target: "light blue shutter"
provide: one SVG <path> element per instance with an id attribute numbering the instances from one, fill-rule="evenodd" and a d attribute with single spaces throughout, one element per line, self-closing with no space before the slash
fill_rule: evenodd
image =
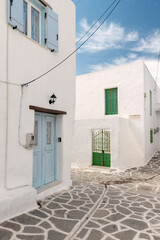
<path id="1" fill-rule="evenodd" d="M 8 0 L 8 20 L 9 24 L 10 24 L 14 27 L 21 31 L 22 33 L 23 31 L 23 0 Z M 12 5 L 11 3 L 12 1 Z"/>
<path id="2" fill-rule="evenodd" d="M 54 12 L 48 7 L 46 8 L 47 16 L 47 36 L 46 34 L 47 40 L 47 47 L 53 51 L 58 51 L 58 15 Z"/>

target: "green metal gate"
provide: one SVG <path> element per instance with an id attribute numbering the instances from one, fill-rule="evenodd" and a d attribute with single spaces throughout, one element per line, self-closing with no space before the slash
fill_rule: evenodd
<path id="1" fill-rule="evenodd" d="M 93 165 L 102 166 L 110 167 L 110 162 L 111 158 L 110 151 L 110 131 L 102 130 L 96 130 L 92 131 L 92 141 L 93 159 Z"/>

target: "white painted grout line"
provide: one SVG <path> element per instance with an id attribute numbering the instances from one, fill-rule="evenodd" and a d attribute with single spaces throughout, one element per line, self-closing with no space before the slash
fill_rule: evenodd
<path id="1" fill-rule="evenodd" d="M 107 191 L 106 187 L 105 189 L 104 187 L 103 194 L 102 192 L 101 196 L 97 202 L 93 207 L 94 208 L 91 208 L 87 215 L 86 215 L 81 219 L 80 223 L 76 224 L 75 228 L 73 230 L 65 239 L 66 240 L 73 240 L 73 239 L 75 236 L 76 235 L 82 230 L 82 228 L 86 223 L 87 222 L 88 222 L 90 217 L 93 215 L 100 205 Z"/>

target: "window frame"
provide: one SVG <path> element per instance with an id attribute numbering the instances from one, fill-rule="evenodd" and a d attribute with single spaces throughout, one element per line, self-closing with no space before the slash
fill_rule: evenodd
<path id="1" fill-rule="evenodd" d="M 118 87 L 111 87 L 113 88 L 109 88 L 105 89 L 105 115 L 108 115 L 106 116 L 111 115 L 118 115 Z M 112 91 L 112 90 L 116 90 L 116 104 L 117 108 L 116 111 L 109 111 L 111 112 L 108 111 L 107 113 L 107 104 L 106 106 L 107 100 L 107 92 Z M 114 102 L 111 103 L 112 109 L 113 107 Z M 114 101 L 114 99 L 111 100 Z M 111 97 L 112 99 L 112 96 Z"/>
<path id="2" fill-rule="evenodd" d="M 23 1 L 27 3 L 27 36 L 24 32 L 24 34 L 32 40 L 42 45 L 41 32 L 41 10 L 31 2 L 29 0 L 25 0 Z M 32 12 L 32 6 L 37 12 L 38 10 L 39 16 L 39 41 L 34 40 L 32 37 L 32 15 L 31 10 Z"/>
<path id="3" fill-rule="evenodd" d="M 149 99 L 150 103 L 150 116 L 152 116 L 152 99 L 153 99 L 152 95 L 152 91 L 150 89 L 149 93 L 149 97 L 150 101 Z"/>
<path id="4" fill-rule="evenodd" d="M 13 5 L 10 0 L 8 0 L 8 24 L 12 26 L 13 29 L 17 29 L 18 31 L 24 35 L 29 39 L 32 40 L 42 46 L 45 47 L 53 52 L 58 52 L 59 50 L 59 44 L 57 36 L 58 36 L 58 26 L 59 21 L 58 14 L 52 10 L 52 9 L 47 3 L 43 5 L 43 2 L 39 0 L 14 0 Z M 32 8 L 32 7 L 38 12 L 39 18 L 40 19 L 36 19 L 35 23 L 39 21 L 39 38 L 35 39 L 37 40 L 32 39 L 31 32 L 31 27 L 32 29 L 31 22 L 31 15 L 34 16 L 31 14 Z M 9 14 L 11 10 L 12 14 Z M 36 27 L 34 29 L 38 30 L 36 28 Z"/>
<path id="5" fill-rule="evenodd" d="M 23 0 L 23 25 L 24 29 L 23 33 L 27 36 L 28 36 L 28 2 L 25 0 Z M 25 33 L 24 20 L 24 3 L 26 3 L 27 8 L 27 12 L 26 16 L 27 20 L 26 23 L 27 21 L 27 29 L 26 27 L 27 34 Z"/>
<path id="6" fill-rule="evenodd" d="M 30 12 L 31 10 L 30 15 L 31 13 L 31 27 L 30 25 L 31 29 L 31 33 L 30 31 L 31 37 L 31 39 L 39 43 L 41 43 L 41 11 L 39 11 L 36 7 L 36 6 L 31 5 Z M 39 13 L 38 18 L 39 16 L 39 32 L 38 41 L 32 38 L 32 13 L 32 9 L 33 9 Z"/>
<path id="7" fill-rule="evenodd" d="M 153 129 L 150 129 L 150 143 L 153 143 Z"/>

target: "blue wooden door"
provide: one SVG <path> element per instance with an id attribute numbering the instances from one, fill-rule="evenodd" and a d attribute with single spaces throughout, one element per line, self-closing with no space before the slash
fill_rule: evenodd
<path id="1" fill-rule="evenodd" d="M 55 181 L 56 177 L 56 147 L 55 143 L 56 135 L 55 127 L 56 121 L 55 116 L 46 114 L 37 113 L 35 117 L 35 125 L 34 129 L 35 139 L 35 144 L 33 152 L 33 187 L 37 188 L 46 184 L 50 182 Z"/>
<path id="2" fill-rule="evenodd" d="M 44 174 L 45 178 L 44 179 L 46 185 L 48 183 L 54 181 L 55 177 L 55 171 L 52 170 L 55 170 L 55 143 L 54 139 L 55 133 L 55 120 L 53 116 L 45 116 L 44 127 L 45 131 L 44 142 L 44 149 L 45 167 L 45 172 Z"/>
<path id="3" fill-rule="evenodd" d="M 37 115 L 39 114 L 35 115 L 34 133 L 35 137 L 35 143 L 33 153 L 33 187 L 38 188 L 40 186 L 41 186 L 42 167 L 42 130 L 42 120 L 41 115 Z"/>

